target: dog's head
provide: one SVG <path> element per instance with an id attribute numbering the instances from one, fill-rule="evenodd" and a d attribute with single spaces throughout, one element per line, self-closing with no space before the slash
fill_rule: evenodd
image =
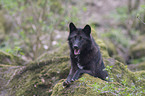
<path id="1" fill-rule="evenodd" d="M 89 47 L 91 39 L 90 32 L 91 34 L 91 27 L 88 25 L 87 25 L 83 28 L 76 28 L 76 26 L 72 23 L 70 23 L 69 26 L 70 31 L 68 39 L 69 43 L 69 45 L 74 54 L 75 55 L 79 55 L 80 54 L 82 50 L 84 50 L 88 47 Z"/>

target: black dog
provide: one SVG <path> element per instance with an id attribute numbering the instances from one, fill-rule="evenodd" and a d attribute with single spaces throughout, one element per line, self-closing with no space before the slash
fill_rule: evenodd
<path id="1" fill-rule="evenodd" d="M 93 38 L 90 33 L 91 33 L 91 27 L 88 25 L 86 25 L 83 29 L 81 28 L 76 28 L 74 24 L 72 23 L 71 22 L 69 26 L 70 30 L 70 33 L 68 39 L 69 43 L 70 51 L 71 67 L 70 72 L 68 76 L 66 81 L 63 83 L 63 87 L 64 86 L 68 85 L 71 81 L 73 81 L 77 80 L 80 76 L 81 74 L 86 73 L 87 73 L 95 77 L 102 78 L 100 79 L 106 80 L 106 78 L 108 75 L 107 71 L 103 70 L 105 68 L 101 54 L 98 46 L 95 42 Z"/>

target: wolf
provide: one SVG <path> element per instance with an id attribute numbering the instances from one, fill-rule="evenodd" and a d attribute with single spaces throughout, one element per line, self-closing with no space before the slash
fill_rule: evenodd
<path id="1" fill-rule="evenodd" d="M 92 76 L 100 78 L 103 80 L 106 80 L 106 78 L 108 75 L 107 71 L 102 69 L 106 68 L 105 67 L 103 61 L 103 59 L 100 52 L 99 47 L 95 42 L 91 34 L 91 27 L 88 25 L 87 25 L 83 28 L 76 28 L 76 26 L 71 22 L 69 25 L 70 32 L 69 33 L 68 40 L 68 44 L 70 49 L 70 53 L 71 67 L 69 74 L 66 81 L 64 83 L 63 81 L 63 86 L 66 86 L 72 82 L 76 80 L 84 73 L 90 74 Z"/>

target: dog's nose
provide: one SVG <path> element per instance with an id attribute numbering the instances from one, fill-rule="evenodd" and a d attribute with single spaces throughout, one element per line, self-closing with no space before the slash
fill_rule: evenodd
<path id="1" fill-rule="evenodd" d="M 76 45 L 74 45 L 74 49 L 78 49 L 78 46 Z"/>

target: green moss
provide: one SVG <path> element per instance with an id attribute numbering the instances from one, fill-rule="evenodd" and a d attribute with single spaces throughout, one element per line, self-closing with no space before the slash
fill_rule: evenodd
<path id="1" fill-rule="evenodd" d="M 107 51 L 106 52 L 107 49 L 105 44 L 101 39 L 97 39 L 96 42 L 99 46 L 101 51 L 102 56 L 105 58 L 109 58 L 109 55 Z"/>
<path id="2" fill-rule="evenodd" d="M 112 82 L 107 82 L 102 80 L 98 78 L 93 77 L 87 74 L 85 74 L 78 80 L 74 82 L 70 85 L 70 87 L 65 88 L 61 85 L 65 80 L 69 72 L 70 68 L 70 63 L 68 55 L 67 57 L 69 50 L 67 53 L 66 51 L 66 47 L 68 50 L 68 46 L 67 44 L 62 47 L 58 51 L 48 55 L 44 55 L 35 62 L 31 62 L 28 64 L 24 66 L 16 66 L 17 70 L 15 75 L 12 78 L 9 76 L 14 74 L 9 74 L 6 79 L 11 79 L 7 87 L 9 89 L 9 93 L 8 96 L 23 96 L 21 95 L 28 96 L 34 96 L 32 95 L 39 96 L 37 95 L 46 96 L 51 96 L 49 95 L 56 96 L 99 96 L 103 95 L 110 96 L 117 95 L 124 96 L 122 95 L 143 94 L 140 92 L 145 92 L 144 88 L 145 86 L 145 73 L 144 71 L 138 72 L 132 72 L 122 63 L 109 57 L 106 46 L 103 42 L 102 40 L 98 39 L 94 36 L 96 41 L 100 47 L 104 62 L 106 66 L 108 65 L 113 67 L 109 69 L 109 76 Z M 15 63 L 15 57 L 12 55 L 6 53 L 6 54 L 0 51 L 2 54 L 0 57 L 2 61 L 4 57 L 7 58 Z M 9 64 L 9 66 L 4 66 L 4 64 L 0 66 L 2 67 L 0 68 L 7 68 L 3 70 L 7 70 L 15 66 Z M 14 68 L 11 72 L 15 72 Z"/>
<path id="3" fill-rule="evenodd" d="M 11 61 L 13 57 L 13 56 L 5 52 L 1 51 L 0 52 L 0 63 L 5 64 L 5 63 L 10 64 L 12 64 L 12 61 Z"/>
<path id="4" fill-rule="evenodd" d="M 145 74 L 144 72 L 140 72 L 136 73 L 137 72 L 132 72 L 122 63 L 109 57 L 107 51 L 106 52 L 106 47 L 104 43 L 100 40 L 97 39 L 97 42 L 100 47 L 102 54 L 104 59 L 105 65 L 109 65 L 114 66 L 110 69 L 109 76 L 112 82 L 107 82 L 102 80 L 98 78 L 93 77 L 89 75 L 84 75 L 78 80 L 74 82 L 69 86 L 71 87 L 63 88 L 62 84 L 64 80 L 62 80 L 57 84 L 54 86 L 52 96 L 68 96 L 66 95 L 73 96 L 101 96 L 99 95 L 103 96 L 105 95 L 109 96 L 124 95 L 143 94 L 142 92 L 145 92 L 144 87 L 145 89 L 145 83 L 144 74 Z M 134 90 L 136 91 L 133 91 Z"/>
<path id="5" fill-rule="evenodd" d="M 139 64 L 132 64 L 128 66 L 129 69 L 133 71 L 136 71 L 145 70 L 145 61 Z"/>
<path id="6" fill-rule="evenodd" d="M 135 59 L 137 59 L 145 56 L 145 50 L 144 52 L 145 48 L 144 39 L 145 41 L 144 36 L 143 34 L 142 36 L 138 37 L 137 42 L 130 47 L 130 56 L 134 58 Z"/>
<path id="7" fill-rule="evenodd" d="M 114 59 L 119 61 L 120 62 L 124 63 L 125 65 L 125 61 L 123 57 L 118 55 L 114 55 L 113 57 Z"/>
<path id="8" fill-rule="evenodd" d="M 7 67 L 13 66 L 11 65 L 0 64 L 0 68 Z"/>
<path id="9" fill-rule="evenodd" d="M 115 45 L 109 40 L 104 40 L 105 43 L 107 47 L 107 50 L 109 54 L 109 56 L 117 55 L 117 51 Z"/>
<path id="10" fill-rule="evenodd" d="M 130 53 L 132 57 L 137 58 L 144 57 L 145 56 L 145 52 L 144 49 L 145 51 L 145 46 L 144 42 L 140 42 L 142 43 L 139 43 L 135 45 L 132 46 L 130 50 Z"/>
<path id="11" fill-rule="evenodd" d="M 9 87 L 12 87 L 12 89 L 9 94 L 12 95 L 20 96 L 23 95 L 29 96 L 32 95 L 41 95 L 46 96 L 51 94 L 52 93 L 52 89 L 56 82 L 61 79 L 67 77 L 69 70 L 70 67 L 66 67 L 68 66 L 68 62 L 69 58 L 67 57 L 56 57 L 56 58 L 45 60 L 42 61 L 38 63 L 34 62 L 33 62 L 29 64 L 20 71 L 13 79 L 9 85 Z"/>
<path id="12" fill-rule="evenodd" d="M 18 57 L 13 55 L 0 50 L 0 64 L 7 64 L 18 65 L 22 65 L 26 62 L 25 61 Z"/>
<path id="13" fill-rule="evenodd" d="M 96 96 L 97 94 L 97 92 L 91 88 L 92 84 L 91 83 L 95 81 L 99 81 L 101 82 L 103 81 L 98 78 L 95 78 L 91 76 L 87 75 L 89 74 L 84 74 L 82 78 L 81 78 L 77 81 L 71 84 L 69 88 L 66 88 L 62 86 L 62 82 L 65 80 L 61 80 L 53 89 L 53 92 L 51 96 L 67 96 L 65 95 L 74 96 Z"/>
<path id="14" fill-rule="evenodd" d="M 87 74 L 85 74 L 78 80 L 74 82 L 68 87 L 66 88 L 62 86 L 62 82 L 63 84 L 64 80 L 62 80 L 57 84 L 56 85 L 53 89 L 53 91 L 52 96 L 68 96 L 66 95 L 73 96 L 100 96 L 98 95 L 105 96 L 103 95 L 112 96 L 120 95 L 124 95 L 139 94 L 143 94 L 142 91 L 145 91 L 144 88 L 145 83 L 143 77 L 145 73 L 145 72 L 142 72 L 134 73 L 127 69 L 127 67 L 123 64 L 117 61 L 114 62 L 116 62 L 114 66 L 111 71 L 111 74 L 109 74 L 110 78 L 111 78 L 112 82 L 107 82 L 102 80 L 98 78 L 93 77 Z M 138 90 L 136 91 L 132 92 L 134 91 L 132 90 Z M 138 93 L 135 92 L 139 91 L 138 92 Z M 137 74 L 139 75 L 134 75 Z M 139 79 L 140 78 L 142 79 Z M 136 88 L 138 89 L 135 89 Z"/>
<path id="15" fill-rule="evenodd" d="M 37 60 L 37 61 L 41 61 L 45 60 L 49 58 L 49 59 L 53 59 L 55 57 L 68 56 L 69 54 L 69 49 L 68 51 L 69 48 L 67 43 L 63 44 L 62 47 L 61 45 L 59 49 L 51 53 L 45 53 L 40 56 Z M 67 50 L 66 51 L 66 49 L 67 49 Z"/>
<path id="16" fill-rule="evenodd" d="M 98 38 L 97 34 L 94 28 L 92 28 L 92 33 L 91 33 L 94 39 L 99 46 L 99 47 L 101 51 L 102 56 L 108 58 L 109 56 L 107 51 L 106 50 L 107 48 L 105 44 L 102 40 Z"/>

